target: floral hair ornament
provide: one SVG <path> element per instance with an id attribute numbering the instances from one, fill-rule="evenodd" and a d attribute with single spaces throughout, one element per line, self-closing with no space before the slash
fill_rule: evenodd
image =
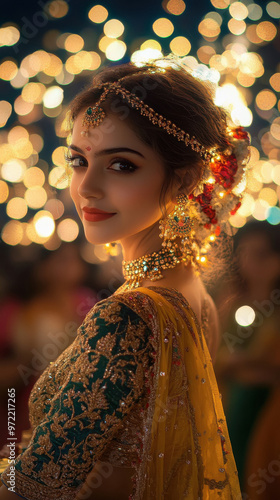
<path id="1" fill-rule="evenodd" d="M 197 261 L 206 262 L 206 255 L 212 243 L 225 227 L 229 217 L 235 215 L 241 204 L 242 198 L 242 194 L 246 186 L 246 176 L 247 170 L 246 166 L 249 160 L 249 148 L 250 142 L 248 133 L 241 127 L 236 127 L 232 128 L 228 127 L 227 133 L 228 139 L 228 148 L 223 152 L 217 153 L 211 160 L 209 164 L 205 169 L 202 178 L 197 186 L 189 196 L 189 209 L 193 222 L 193 229 L 196 236 L 196 245 L 195 252 Z"/>

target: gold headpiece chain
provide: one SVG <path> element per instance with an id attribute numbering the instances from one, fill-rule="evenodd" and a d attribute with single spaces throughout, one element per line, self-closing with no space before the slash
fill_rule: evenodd
<path id="1" fill-rule="evenodd" d="M 190 137 L 188 133 L 184 131 L 169 120 L 168 120 L 156 112 L 139 98 L 121 86 L 118 81 L 98 85 L 96 88 L 105 88 L 96 104 L 87 108 L 84 114 L 82 125 L 87 129 L 81 133 L 86 136 L 88 135 L 88 130 L 90 127 L 95 128 L 103 121 L 106 115 L 104 110 L 100 105 L 106 99 L 107 95 L 111 92 L 118 94 L 129 103 L 131 107 L 139 110 L 142 115 L 147 117 L 153 124 L 158 126 L 165 130 L 169 134 L 171 134 L 180 141 L 184 141 L 186 146 L 191 146 L 192 150 L 197 151 L 203 159 L 205 163 L 208 163 L 215 154 L 215 149 L 208 150 L 197 140 L 195 136 Z"/>

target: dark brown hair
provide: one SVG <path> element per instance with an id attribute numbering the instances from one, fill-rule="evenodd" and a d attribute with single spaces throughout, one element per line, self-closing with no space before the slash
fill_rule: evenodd
<path id="1" fill-rule="evenodd" d="M 222 151 L 227 148 L 226 113 L 220 108 L 214 104 L 210 87 L 195 78 L 179 65 L 175 67 L 166 67 L 163 72 L 153 65 L 149 64 L 139 67 L 129 63 L 103 69 L 95 76 L 90 87 L 78 94 L 70 106 L 71 117 L 74 121 L 80 111 L 96 103 L 103 91 L 95 86 L 108 82 L 113 82 L 125 77 L 121 83 L 122 87 L 133 93 L 165 118 L 171 121 L 191 136 L 195 136 L 206 148 L 216 147 Z M 164 208 L 166 194 L 172 186 L 174 181 L 179 180 L 178 171 L 183 169 L 186 173 L 185 180 L 185 189 L 186 195 L 194 188 L 201 176 L 203 168 L 203 161 L 199 154 L 171 135 L 152 123 L 137 110 L 130 108 L 126 118 L 135 132 L 142 141 L 154 149 L 161 156 L 166 172 L 166 177 L 161 193 L 160 203 Z M 111 93 L 101 105 L 107 113 L 120 113 L 120 118 L 124 116 L 124 105 L 128 109 L 129 104 L 119 96 Z"/>

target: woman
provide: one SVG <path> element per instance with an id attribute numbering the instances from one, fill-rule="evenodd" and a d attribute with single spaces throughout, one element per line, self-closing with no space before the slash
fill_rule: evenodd
<path id="1" fill-rule="evenodd" d="M 184 68 L 167 58 L 164 68 L 155 63 L 139 67 L 129 64 L 103 70 L 95 78 L 92 86 L 76 97 L 71 107 L 73 128 L 67 161 L 72 169 L 71 194 L 89 242 L 96 244 L 119 241 L 123 249 L 123 267 L 125 282 L 113 295 L 94 306 L 83 323 L 74 342 L 43 375 L 34 388 L 30 401 L 31 421 L 34 431 L 29 447 L 16 461 L 16 493 L 28 499 L 65 498 L 123 499 L 241 499 L 236 470 L 210 356 L 215 356 L 218 342 L 216 310 L 195 269 L 195 262 L 205 262 L 209 244 L 219 232 L 218 220 L 224 220 L 239 207 L 239 198 L 232 190 L 243 174 L 243 159 L 248 147 L 247 134 L 241 130 L 228 131 L 224 112 L 214 105 L 210 90 L 190 75 Z M 208 342 L 210 355 L 200 326 L 203 318 L 209 322 Z M 15 494 L 1 488 L 0 500 L 15 498 Z M 2 477 L 7 487 L 9 475 L 7 470 Z M 155 280 L 160 280 L 160 286 L 153 285 Z"/>

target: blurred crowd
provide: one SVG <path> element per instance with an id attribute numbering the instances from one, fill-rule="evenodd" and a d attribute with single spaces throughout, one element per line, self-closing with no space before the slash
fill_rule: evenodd
<path id="1" fill-rule="evenodd" d="M 234 238 L 233 256 L 229 260 L 228 279 L 219 279 L 212 291 L 218 310 L 221 324 L 221 343 L 214 366 L 228 423 L 229 432 L 240 478 L 243 500 L 278 500 L 280 493 L 280 435 L 278 429 L 280 418 L 280 227 L 271 225 L 266 222 L 252 221 L 239 230 Z M 7 443 L 7 389 L 16 388 L 16 426 L 18 443 L 22 438 L 22 433 L 29 428 L 28 413 L 28 398 L 34 383 L 49 363 L 54 361 L 64 349 L 73 342 L 78 328 L 87 313 L 96 302 L 110 296 L 122 283 L 120 260 L 110 259 L 99 265 L 87 264 L 81 257 L 78 243 L 65 243 L 57 250 L 52 252 L 38 246 L 33 250 L 20 254 L 18 248 L 2 248 L 1 260 L 7 264 L 2 269 L 0 280 L 0 449 Z M 120 272 L 115 273 L 116 264 Z"/>
<path id="2" fill-rule="evenodd" d="M 280 419 L 280 226 L 271 226 L 268 222 L 252 221 L 238 231 L 234 239 L 234 257 L 231 272 L 231 278 L 216 290 L 215 297 L 221 323 L 221 344 L 215 364 L 215 370 L 228 424 L 231 441 L 243 492 L 243 500 L 276 500 L 280 498 L 280 436 L 278 428 Z"/>

